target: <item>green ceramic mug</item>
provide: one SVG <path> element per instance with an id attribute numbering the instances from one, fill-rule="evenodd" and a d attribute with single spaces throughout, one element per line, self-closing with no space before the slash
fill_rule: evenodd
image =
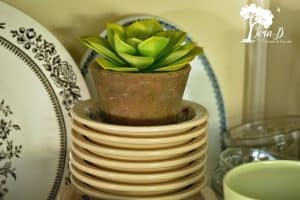
<path id="1" fill-rule="evenodd" d="M 225 200 L 300 200 L 300 161 L 275 160 L 277 161 L 269 161 L 255 162 L 241 165 L 233 169 L 226 174 L 224 179 L 223 179 L 224 197 Z"/>

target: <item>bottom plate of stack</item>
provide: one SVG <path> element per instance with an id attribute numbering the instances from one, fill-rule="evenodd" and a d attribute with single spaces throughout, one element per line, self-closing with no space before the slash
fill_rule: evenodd
<path id="1" fill-rule="evenodd" d="M 206 183 L 205 177 L 202 178 L 202 179 L 195 183 L 189 186 L 175 192 L 171 190 L 171 192 L 160 194 L 154 194 L 148 193 L 150 194 L 145 196 L 142 192 L 140 193 L 134 193 L 128 192 L 132 194 L 133 195 L 126 195 L 126 191 L 122 194 L 115 194 L 112 192 L 105 192 L 104 190 L 100 190 L 97 188 L 95 188 L 84 183 L 73 177 L 71 177 L 72 182 L 75 187 L 85 194 L 88 195 L 101 199 L 107 199 L 122 200 L 135 199 L 156 200 L 172 200 L 183 199 L 194 196 L 202 190 Z"/>
<path id="2" fill-rule="evenodd" d="M 72 183 L 71 185 L 65 186 L 63 187 L 57 197 L 57 200 L 99 200 L 99 198 L 93 198 L 82 192 L 80 192 L 77 188 L 76 189 Z M 201 191 L 195 195 L 188 198 L 185 200 L 217 200 L 217 196 L 216 195 L 211 188 L 208 187 L 204 187 Z"/>
<path id="3" fill-rule="evenodd" d="M 71 173 L 71 181 L 74 187 L 82 193 L 97 199 L 130 200 L 128 199 L 159 200 L 199 199 L 206 183 L 207 139 L 208 118 L 206 109 L 200 105 L 187 101 L 183 101 L 182 111 L 187 117 L 181 118 L 176 124 L 142 127 L 110 124 L 102 119 L 92 101 L 86 101 L 80 103 L 74 107 L 72 115 L 73 116 L 72 131 L 72 150 L 70 154 L 70 161 L 69 165 Z M 198 198 L 192 198 L 198 194 Z"/>

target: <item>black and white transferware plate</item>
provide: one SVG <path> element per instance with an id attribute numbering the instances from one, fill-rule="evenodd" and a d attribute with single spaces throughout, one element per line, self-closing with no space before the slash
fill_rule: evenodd
<path id="1" fill-rule="evenodd" d="M 89 98 L 88 90 L 78 68 L 71 57 L 64 48 L 45 28 L 28 16 L 3 2 L 0 2 L 0 199 L 14 200 L 19 199 L 38 200 L 49 199 L 55 199 L 59 189 L 67 180 L 67 160 L 70 131 L 70 110 L 74 104 L 80 100 Z"/>

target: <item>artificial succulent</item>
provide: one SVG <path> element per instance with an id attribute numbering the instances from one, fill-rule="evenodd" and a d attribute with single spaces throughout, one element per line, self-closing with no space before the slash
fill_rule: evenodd
<path id="1" fill-rule="evenodd" d="M 98 53 L 101 56 L 96 60 L 103 69 L 128 72 L 143 72 L 176 71 L 187 65 L 196 56 L 203 53 L 203 49 L 192 42 L 186 42 L 186 34 L 187 33 L 175 30 L 165 30 L 155 18 L 137 21 L 127 26 L 123 26 L 115 23 L 107 23 L 106 28 L 107 34 L 106 39 L 98 36 L 89 36 L 81 37 L 80 41 L 87 46 Z"/>

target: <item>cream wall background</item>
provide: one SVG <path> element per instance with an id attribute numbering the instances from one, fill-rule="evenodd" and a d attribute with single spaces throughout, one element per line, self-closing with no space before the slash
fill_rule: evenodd
<path id="1" fill-rule="evenodd" d="M 81 35 L 86 35 L 97 34 L 103 30 L 106 22 L 116 20 L 123 16 L 135 14 L 150 14 L 162 17 L 176 24 L 191 35 L 195 41 L 205 48 L 206 54 L 212 65 L 220 84 L 225 103 L 229 126 L 231 126 L 241 123 L 242 117 L 244 86 L 244 70 L 245 46 L 239 42 L 244 35 L 245 24 L 239 14 L 240 8 L 246 4 L 246 0 L 227 0 L 225 1 L 215 0 L 130 0 L 30 0 L 5 0 L 5 1 L 28 14 L 50 30 L 63 44 L 69 51 L 78 64 L 86 49 L 80 44 L 76 38 Z"/>

